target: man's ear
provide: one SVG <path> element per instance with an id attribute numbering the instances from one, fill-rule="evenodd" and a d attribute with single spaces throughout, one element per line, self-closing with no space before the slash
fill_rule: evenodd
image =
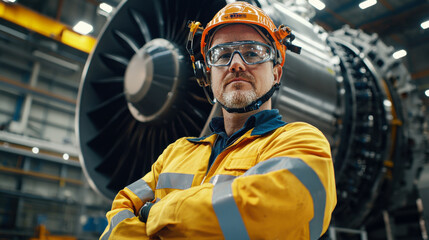
<path id="1" fill-rule="evenodd" d="M 278 64 L 273 67 L 273 74 L 274 82 L 276 83 L 280 83 L 281 78 L 282 74 L 282 66 L 279 64 Z"/>

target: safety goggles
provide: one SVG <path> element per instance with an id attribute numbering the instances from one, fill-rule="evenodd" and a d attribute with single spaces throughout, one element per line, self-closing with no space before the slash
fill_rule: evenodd
<path id="1" fill-rule="evenodd" d="M 238 53 L 241 58 L 246 64 L 250 65 L 259 64 L 268 61 L 273 60 L 275 56 L 274 49 L 270 46 L 266 44 L 260 42 L 254 41 L 238 41 L 236 42 L 232 42 L 220 44 L 216 45 L 209 49 L 206 56 L 208 65 L 213 66 L 229 66 L 235 53 Z"/>

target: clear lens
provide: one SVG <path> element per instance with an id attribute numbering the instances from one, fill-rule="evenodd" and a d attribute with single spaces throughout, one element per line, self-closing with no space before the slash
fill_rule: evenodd
<path id="1" fill-rule="evenodd" d="M 262 63 L 274 59 L 274 51 L 272 47 L 266 44 L 254 41 L 241 41 L 239 42 L 235 42 L 220 44 L 213 47 L 207 52 L 207 61 L 209 65 L 214 66 L 228 66 L 232 60 L 232 56 L 236 53 L 238 53 L 245 63 L 249 65 Z"/>

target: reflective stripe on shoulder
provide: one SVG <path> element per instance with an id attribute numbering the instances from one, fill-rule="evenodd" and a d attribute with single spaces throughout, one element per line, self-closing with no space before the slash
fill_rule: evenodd
<path id="1" fill-rule="evenodd" d="M 309 225 L 310 235 L 310 239 L 318 239 L 323 229 L 323 224 L 326 201 L 326 191 L 320 179 L 314 170 L 303 161 L 297 158 L 277 157 L 259 163 L 250 169 L 244 174 L 241 176 L 246 176 L 258 174 L 262 174 L 283 169 L 286 169 L 297 177 L 300 182 L 305 186 L 311 195 L 313 201 L 314 211 L 314 216 Z"/>
<path id="2" fill-rule="evenodd" d="M 166 173 L 162 173 L 159 175 L 158 182 L 156 188 L 157 189 L 171 188 L 172 189 L 187 189 L 191 187 L 192 185 L 193 180 L 194 176 L 193 174 L 175 173 L 165 172 Z"/>
<path id="3" fill-rule="evenodd" d="M 126 187 L 127 188 L 133 192 L 134 194 L 140 198 L 142 202 L 145 202 L 153 199 L 154 197 L 154 193 L 153 191 L 147 183 L 142 179 L 140 179 L 131 184 Z"/>
<path id="4" fill-rule="evenodd" d="M 235 177 L 236 179 L 236 176 L 230 175 L 218 174 L 220 175 L 216 175 L 211 178 L 209 182 L 213 184 L 214 185 L 215 185 L 222 182 L 234 179 Z"/>
<path id="5" fill-rule="evenodd" d="M 105 240 L 109 239 L 112 232 L 115 227 L 121 222 L 126 219 L 131 218 L 135 216 L 133 213 L 128 210 L 122 210 L 113 216 L 111 219 L 108 232 L 106 232 L 106 234 L 102 236 L 100 240 Z"/>
<path id="6" fill-rule="evenodd" d="M 213 208 L 218 219 L 218 221 L 225 239 L 229 240 L 232 239 L 250 239 L 247 232 L 246 228 L 242 219 L 239 211 L 232 194 L 232 187 L 231 185 L 233 180 L 228 181 L 219 183 L 214 186 L 212 200 Z"/>

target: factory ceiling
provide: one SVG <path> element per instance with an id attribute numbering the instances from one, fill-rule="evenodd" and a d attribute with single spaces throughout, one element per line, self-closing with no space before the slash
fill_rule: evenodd
<path id="1" fill-rule="evenodd" d="M 429 20 L 429 0 L 380 0 L 374 5 L 365 9 L 358 7 L 361 1 L 351 0 L 321 0 L 325 5 L 325 9 L 319 10 L 312 7 L 304 0 L 282 0 L 286 5 L 299 11 L 297 6 L 307 4 L 307 16 L 309 20 L 319 25 L 329 32 L 335 31 L 347 25 L 355 29 L 360 29 L 369 34 L 376 34 L 388 45 L 392 46 L 392 52 L 403 49 L 408 53 L 401 60 L 409 71 L 426 106 L 429 106 L 429 97 L 425 97 L 424 93 L 429 87 L 429 29 L 423 29 L 419 24 Z M 14 3 L 6 3 L 12 0 L 0 0 L 0 4 L 17 4 L 55 21 L 71 29 L 78 21 L 83 20 L 92 24 L 95 29 L 88 35 L 96 40 L 110 16 L 100 11 L 99 6 L 102 2 L 97 0 L 18 0 Z M 67 61 L 83 65 L 89 54 L 63 42 L 56 36 L 49 36 L 38 33 L 4 18 L 0 9 L 0 39 L 3 50 L 15 48 L 34 57 L 34 51 L 52 52 Z M 120 0 L 106 0 L 105 2 L 114 8 L 120 5 Z M 6 62 L 7 54 L 2 54 L 0 50 L 0 62 Z M 308 8 L 312 13 L 308 15 Z"/>

